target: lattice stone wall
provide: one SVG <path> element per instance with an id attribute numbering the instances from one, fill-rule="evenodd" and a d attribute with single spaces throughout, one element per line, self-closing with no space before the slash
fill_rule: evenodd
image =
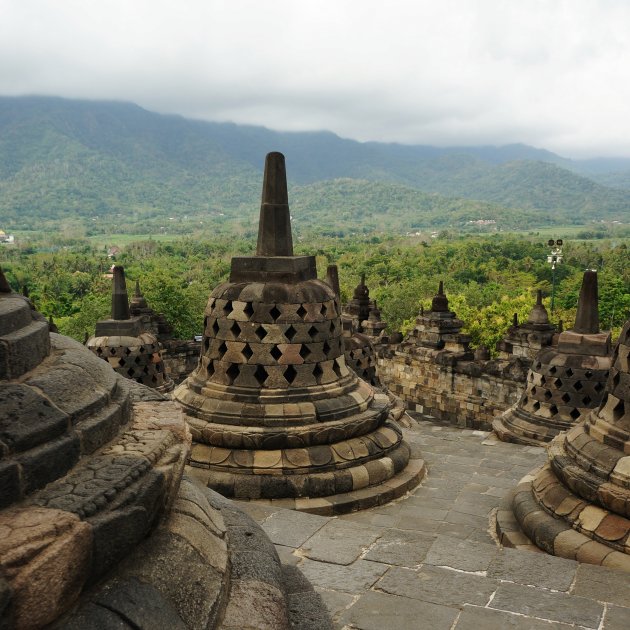
<path id="1" fill-rule="evenodd" d="M 210 298 L 204 321 L 203 349 L 200 361 L 207 373 L 209 381 L 224 385 L 273 388 L 302 387 L 332 383 L 348 373 L 345 363 L 336 300 L 287 304 Z"/>

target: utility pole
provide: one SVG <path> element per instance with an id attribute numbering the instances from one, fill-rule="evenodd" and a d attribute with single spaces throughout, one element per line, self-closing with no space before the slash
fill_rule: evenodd
<path id="1" fill-rule="evenodd" d="M 549 239 L 547 244 L 551 248 L 551 252 L 547 257 L 547 262 L 551 264 L 552 274 L 552 284 L 551 307 L 551 314 L 554 314 L 555 304 L 556 271 L 557 266 L 562 262 L 562 250 L 563 240 L 561 239 L 553 240 L 555 239 Z"/>

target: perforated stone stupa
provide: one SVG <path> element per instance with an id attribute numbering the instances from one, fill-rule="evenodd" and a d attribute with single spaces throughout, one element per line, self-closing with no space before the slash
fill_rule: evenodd
<path id="1" fill-rule="evenodd" d="M 582 420 L 589 411 L 599 406 L 602 398 L 611 363 L 611 348 L 610 333 L 599 331 L 597 272 L 588 270 L 584 275 L 579 299 L 575 327 L 559 334 L 557 346 L 547 347 L 537 355 L 527 376 L 526 387 L 519 401 L 492 424 L 495 432 L 501 440 L 533 445 L 548 442 L 559 433 L 570 428 Z"/>
<path id="2" fill-rule="evenodd" d="M 537 546 L 552 554 L 585 562 L 630 570 L 630 319 L 623 328 L 613 354 L 612 363 L 603 398 L 598 408 L 589 412 L 583 422 L 554 438 L 548 449 L 549 462 L 540 469 L 525 477 L 516 488 L 511 505 L 521 529 Z M 504 539 L 512 537 L 509 515 L 499 512 L 497 519 L 497 529 Z M 575 335 L 582 335 L 582 326 L 592 326 L 580 318 Z"/>
<path id="3" fill-rule="evenodd" d="M 399 427 L 392 419 L 389 398 L 358 378 L 345 363 L 339 300 L 328 283 L 316 279 L 315 257 L 293 255 L 284 155 L 272 152 L 266 159 L 256 256 L 232 258 L 230 280 L 212 291 L 205 313 L 203 342 L 198 367 L 173 394 L 188 416 L 195 443 L 190 461 L 196 476 L 224 495 L 250 499 L 285 499 L 284 505 L 328 514 L 363 507 L 390 500 L 418 482 L 424 466 L 420 459 L 412 459 Z"/>
<path id="4" fill-rule="evenodd" d="M 128 300 L 124 270 L 122 266 L 114 266 L 113 271 L 112 310 L 110 319 L 97 322 L 95 335 L 88 340 L 86 345 L 94 354 L 107 361 L 120 375 L 162 392 L 170 392 L 173 387 L 173 382 L 167 374 L 161 354 L 161 346 L 155 335 L 144 328 L 143 317 L 139 315 L 132 317 Z M 138 308 L 138 299 L 135 306 Z"/>

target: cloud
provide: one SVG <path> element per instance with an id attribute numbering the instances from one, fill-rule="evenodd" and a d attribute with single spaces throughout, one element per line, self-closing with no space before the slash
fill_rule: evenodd
<path id="1" fill-rule="evenodd" d="M 396 0 L 386 3 L 369 0 L 276 0 L 266 3 L 250 0 L 108 0 L 4 0 L 0 5 L 0 94 L 50 94 L 73 97 L 131 100 L 149 109 L 200 118 L 258 124 L 285 130 L 327 129 L 355 139 L 450 145 L 526 142 L 570 155 L 630 155 L 630 4 L 624 0 L 522 0 L 516 3 L 499 0 Z"/>

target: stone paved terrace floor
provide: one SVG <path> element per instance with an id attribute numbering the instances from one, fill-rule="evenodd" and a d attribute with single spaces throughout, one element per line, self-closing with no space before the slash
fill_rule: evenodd
<path id="1" fill-rule="evenodd" d="M 335 628 L 371 630 L 427 629 L 488 630 L 508 628 L 547 630 L 575 627 L 603 630 L 630 630 L 630 574 L 520 549 L 500 549 L 489 532 L 489 515 L 524 474 L 545 460 L 544 449 L 499 442 L 484 432 L 460 429 L 432 421 L 415 422 L 406 437 L 412 447 L 420 450 L 428 466 L 428 475 L 415 490 L 395 502 L 358 513 L 330 518 L 257 504 L 240 504 L 259 522 L 276 545 L 283 564 L 298 565 L 323 598 L 333 617 Z"/>

